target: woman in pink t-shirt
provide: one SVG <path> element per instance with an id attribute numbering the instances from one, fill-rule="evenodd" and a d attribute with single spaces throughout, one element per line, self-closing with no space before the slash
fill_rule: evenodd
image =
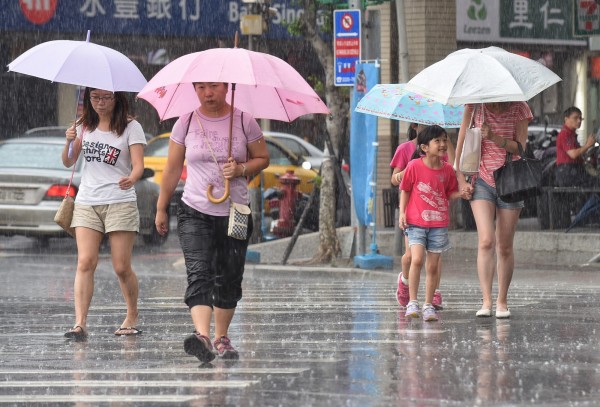
<path id="1" fill-rule="evenodd" d="M 168 218 L 167 213 L 173 192 L 179 181 L 184 164 L 187 161 L 188 176 L 177 214 L 177 229 L 185 261 L 188 284 L 184 300 L 190 311 L 195 332 L 184 339 L 184 351 L 205 363 L 210 362 L 216 355 L 224 359 L 238 359 L 238 354 L 228 336 L 228 330 L 238 303 L 242 297 L 242 283 L 248 239 L 241 240 L 228 236 L 229 214 L 229 201 L 215 203 L 206 198 L 209 185 L 214 185 L 214 196 L 223 197 L 226 179 L 231 183 L 229 200 L 239 204 L 248 204 L 247 177 L 259 173 L 269 165 L 269 154 L 260 128 L 254 118 L 232 107 L 225 101 L 229 84 L 212 82 L 194 82 L 193 86 L 201 105 L 197 110 L 181 117 L 174 125 L 169 144 L 168 157 L 162 180 L 155 223 L 158 231 L 161 235 L 168 231 Z M 210 339 L 211 320 L 214 316 L 214 341 Z M 231 155 L 228 150 L 229 135 L 231 138 Z M 252 231 L 251 217 L 247 228 Z"/>
<path id="2" fill-rule="evenodd" d="M 483 299 L 482 308 L 476 313 L 476 317 L 492 317 L 492 289 L 494 273 L 497 269 L 498 279 L 498 296 L 496 302 L 496 318 L 510 318 L 510 313 L 507 303 L 507 295 L 514 268 L 514 259 L 513 242 L 517 223 L 521 210 L 524 206 L 524 202 L 509 203 L 502 201 L 496 191 L 493 172 L 504 164 L 507 152 L 518 155 L 518 142 L 524 147 L 527 139 L 528 124 L 532 118 L 531 111 L 526 102 L 506 102 L 477 105 L 466 105 L 458 138 L 456 159 L 458 164 L 461 155 L 467 128 L 470 124 L 473 111 L 475 107 L 474 121 L 475 127 L 481 128 L 481 161 L 478 175 L 474 176 L 474 183 L 469 183 L 461 172 L 457 172 L 460 191 L 472 197 L 471 206 L 475 220 L 478 234 L 478 248 L 477 263 L 478 273 Z M 494 255 L 498 256 L 494 266 Z"/>

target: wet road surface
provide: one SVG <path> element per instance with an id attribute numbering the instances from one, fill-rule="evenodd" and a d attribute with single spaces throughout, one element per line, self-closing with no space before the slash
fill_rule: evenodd
<path id="1" fill-rule="evenodd" d="M 193 329 L 182 298 L 185 287 L 184 271 L 176 244 L 156 250 L 136 249 L 134 266 L 140 281 L 140 328 L 145 331 L 140 337 L 117 337 L 112 335 L 124 317 L 124 305 L 107 251 L 102 252 L 88 324 L 90 335 L 86 342 L 69 342 L 61 336 L 73 324 L 72 285 L 76 258 L 73 247 L 62 241 L 41 252 L 22 241 L 2 241 L 0 247 L 0 403 L 11 405 L 139 405 L 240 406 L 283 406 L 498 405 L 598 405 L 600 401 L 599 308 L 600 270 L 526 265 L 518 265 L 508 301 L 513 316 L 510 320 L 478 319 L 473 316 L 481 304 L 473 257 L 467 260 L 457 253 L 446 257 L 442 281 L 445 307 L 438 322 L 405 319 L 394 298 L 396 272 L 373 272 L 273 266 L 249 266 L 244 281 L 244 293 L 229 334 L 241 357 L 236 363 L 217 360 L 206 366 L 183 352 L 183 340 Z"/>

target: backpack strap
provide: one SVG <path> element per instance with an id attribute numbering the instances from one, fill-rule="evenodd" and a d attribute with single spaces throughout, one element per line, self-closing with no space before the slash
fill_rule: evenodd
<path id="1" fill-rule="evenodd" d="M 245 131 L 244 122 L 244 113 L 242 110 L 241 115 L 241 120 L 242 130 L 245 137 L 246 135 L 246 140 L 247 138 L 247 136 Z"/>
<path id="2" fill-rule="evenodd" d="M 192 111 L 189 115 L 189 117 L 187 123 L 186 130 L 184 134 L 185 134 L 186 137 L 189 131 L 190 126 L 192 117 L 194 112 Z"/>

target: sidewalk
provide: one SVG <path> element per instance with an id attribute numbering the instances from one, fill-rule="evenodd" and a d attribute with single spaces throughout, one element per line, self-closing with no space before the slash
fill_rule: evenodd
<path id="1" fill-rule="evenodd" d="M 562 265 L 566 266 L 596 264 L 600 267 L 599 259 L 595 259 L 600 253 L 600 228 L 583 227 L 577 228 L 568 233 L 563 230 L 540 230 L 534 217 L 519 220 L 514 245 L 517 265 L 523 263 L 545 265 Z M 260 253 L 260 264 L 280 264 L 291 238 L 286 238 L 252 245 L 248 249 Z M 462 254 L 476 256 L 477 242 L 477 231 L 466 231 L 461 228 L 449 231 L 452 248 L 448 255 L 452 255 L 453 251 L 458 251 Z M 312 258 L 318 250 L 319 244 L 319 234 L 316 232 L 299 236 L 287 263 L 292 263 Z M 402 253 L 394 253 L 395 230 L 391 228 L 383 228 L 376 231 L 376 242 L 379 253 L 383 255 L 395 257 L 395 265 L 399 265 L 399 257 Z M 353 227 L 344 227 L 337 230 L 342 250 L 341 260 L 353 258 L 354 231 Z M 370 250 L 371 234 L 368 234 L 367 250 Z"/>

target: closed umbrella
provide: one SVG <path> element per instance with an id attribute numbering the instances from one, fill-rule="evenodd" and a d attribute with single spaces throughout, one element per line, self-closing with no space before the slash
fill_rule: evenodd
<path id="1" fill-rule="evenodd" d="M 315 113 L 329 114 L 330 111 L 313 89 L 293 67 L 277 57 L 268 54 L 237 48 L 237 34 L 236 32 L 235 48 L 216 48 L 185 55 L 174 60 L 158 72 L 139 93 L 138 97 L 147 101 L 156 109 L 161 120 L 181 116 L 198 108 L 200 104 L 192 82 L 222 82 L 231 84 L 227 99 L 231 105 L 228 150 L 231 155 L 231 134 L 234 106 L 259 118 L 271 119 L 290 122 L 303 115 Z M 220 198 L 212 197 L 212 185 L 208 186 L 207 195 L 211 202 L 220 203 L 229 197 L 229 180 L 225 180 L 225 194 Z"/>
<path id="2" fill-rule="evenodd" d="M 481 49 L 461 49 L 450 54 L 442 60 L 424 69 L 406 84 L 406 89 L 445 104 L 488 103 L 493 102 L 526 101 L 561 80 L 561 78 L 543 65 L 528 58 L 509 52 L 497 47 L 489 47 Z"/>
<path id="3" fill-rule="evenodd" d="M 448 128 L 455 128 L 460 126 L 464 109 L 464 105 L 445 105 L 432 99 L 407 90 L 405 84 L 378 84 L 371 89 L 366 95 L 361 98 L 354 111 L 391 119 L 427 125 L 437 125 Z"/>

